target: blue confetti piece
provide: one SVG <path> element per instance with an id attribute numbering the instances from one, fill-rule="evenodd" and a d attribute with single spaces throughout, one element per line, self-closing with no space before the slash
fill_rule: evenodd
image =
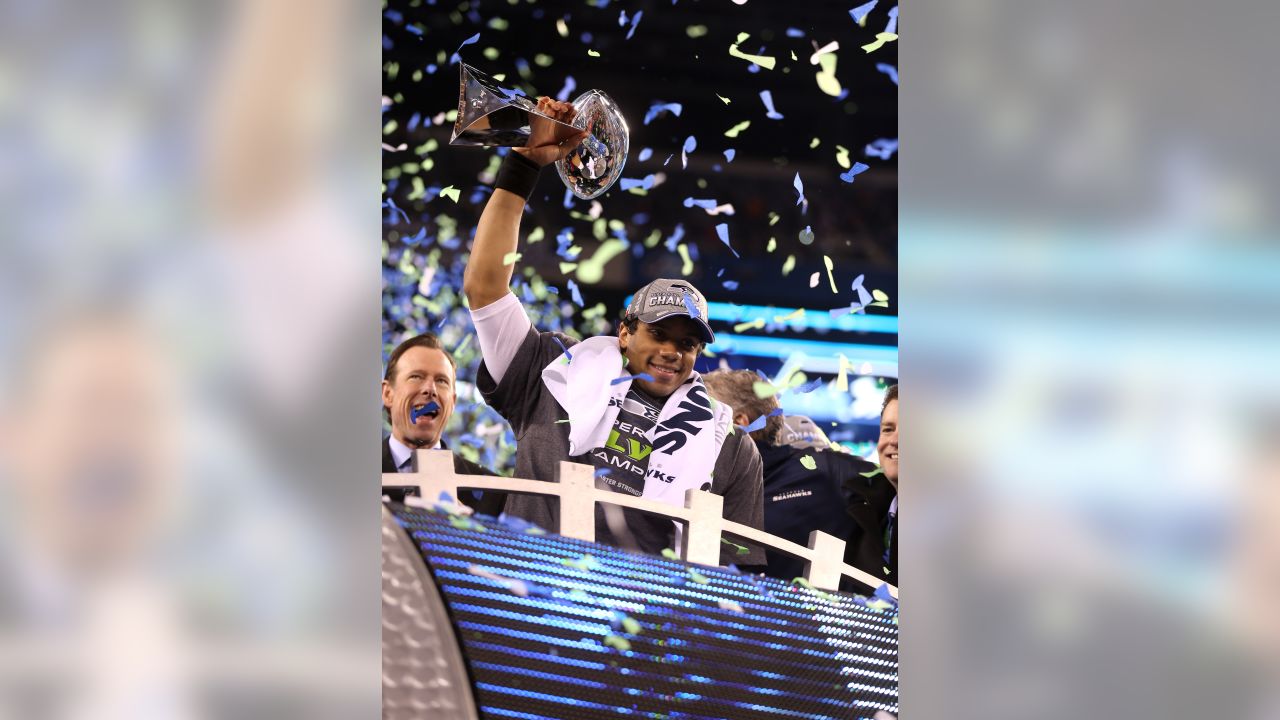
<path id="1" fill-rule="evenodd" d="M 643 10 L 636 12 L 632 18 L 630 27 L 626 35 L 627 40 L 631 39 L 639 22 L 643 15 Z"/>
<path id="2" fill-rule="evenodd" d="M 898 605 L 898 601 L 891 595 L 887 584 L 881 584 L 875 591 L 873 597 L 893 604 L 896 608 Z"/>
<path id="3" fill-rule="evenodd" d="M 638 162 L 642 162 L 647 161 L 652 155 L 653 152 L 651 148 L 647 147 L 642 148 L 637 157 Z"/>
<path id="4" fill-rule="evenodd" d="M 738 289 L 739 285 L 738 281 L 729 280 L 725 280 L 722 284 L 725 288 L 732 291 Z"/>
<path id="5" fill-rule="evenodd" d="M 875 67 L 878 71 L 887 75 L 895 85 L 899 84 L 897 68 L 895 66 L 885 63 L 877 63 Z"/>
<path id="6" fill-rule="evenodd" d="M 457 64 L 461 58 L 459 53 L 462 47 L 478 42 L 481 33 L 477 33 L 465 40 L 460 44 L 457 51 L 450 57 L 450 64 Z"/>
<path id="7" fill-rule="evenodd" d="M 446 491 L 442 491 L 438 497 L 438 502 L 445 504 L 452 504 L 453 500 L 450 494 Z"/>
<path id="8" fill-rule="evenodd" d="M 690 317 L 696 319 L 700 317 L 700 313 L 696 304 L 692 298 L 688 293 L 683 293 L 683 300 L 688 312 Z"/>
<path id="9" fill-rule="evenodd" d="M 840 175 L 841 180 L 847 183 L 852 183 L 855 176 L 867 170 L 869 166 L 860 162 L 855 162 L 852 168 L 847 172 Z"/>
<path id="10" fill-rule="evenodd" d="M 654 379 L 652 375 L 648 373 L 640 373 L 635 375 L 629 375 L 613 379 L 610 383 L 612 386 L 633 380 L 645 380 L 650 382 L 654 382 Z"/>
<path id="11" fill-rule="evenodd" d="M 896 33 L 898 13 L 898 6 L 896 5 L 887 12 L 890 19 L 886 27 L 884 32 L 889 33 Z"/>
<path id="12" fill-rule="evenodd" d="M 574 196 L 571 190 L 566 188 L 563 203 L 563 207 L 570 210 L 573 206 L 573 200 Z"/>
<path id="13" fill-rule="evenodd" d="M 688 208 L 695 207 L 699 207 L 705 210 L 713 210 L 717 207 L 718 203 L 715 199 L 697 199 L 687 196 L 683 202 L 684 207 Z"/>
<path id="14" fill-rule="evenodd" d="M 780 406 L 767 414 L 765 417 L 772 417 L 779 416 L 783 414 L 783 408 Z"/>
<path id="15" fill-rule="evenodd" d="M 423 29 L 414 25 L 409 25 L 404 28 L 413 34 L 420 37 L 423 35 Z"/>
<path id="16" fill-rule="evenodd" d="M 766 426 L 768 415 L 762 415 L 754 420 L 746 426 L 736 426 L 744 432 L 749 433 L 763 429 Z"/>
<path id="17" fill-rule="evenodd" d="M 720 239 L 733 253 L 736 259 L 741 256 L 732 248 L 728 235 L 728 227 L 726 223 L 720 223 L 715 226 L 715 229 Z"/>
<path id="18" fill-rule="evenodd" d="M 598 478 L 605 476 L 610 472 L 610 468 L 599 468 L 594 471 L 593 477 Z"/>
<path id="19" fill-rule="evenodd" d="M 410 132 L 417 130 L 420 124 L 421 120 L 421 114 L 416 112 L 411 116 L 411 117 L 408 123 L 407 128 Z"/>
<path id="20" fill-rule="evenodd" d="M 776 111 L 771 94 L 770 90 L 761 90 L 760 96 L 767 111 L 766 116 L 770 119 L 782 119 L 785 117 Z"/>
<path id="21" fill-rule="evenodd" d="M 382 207 L 388 208 L 394 212 L 398 212 L 405 222 L 409 222 L 409 219 L 406 213 L 395 204 L 394 200 L 388 198 L 382 203 Z"/>
<path id="22" fill-rule="evenodd" d="M 735 149 L 730 148 L 725 150 L 724 153 L 727 162 L 732 162 L 734 158 L 736 153 Z"/>
<path id="23" fill-rule="evenodd" d="M 805 202 L 803 183 L 797 171 L 794 178 L 793 185 L 799 196 L 796 205 L 800 205 Z"/>
<path id="24" fill-rule="evenodd" d="M 683 238 L 685 231 L 682 223 L 678 223 L 671 236 L 666 240 L 665 245 L 668 251 L 675 252 L 679 241 Z"/>
<path id="25" fill-rule="evenodd" d="M 552 334 L 552 338 L 562 350 L 566 357 L 567 361 L 572 362 L 572 355 L 570 351 L 567 346 L 563 343 L 557 335 Z"/>
<path id="26" fill-rule="evenodd" d="M 562 102 L 567 101 L 570 95 L 576 88 L 576 81 L 572 75 L 567 75 L 565 81 L 565 83 L 561 90 L 557 94 L 556 99 Z"/>
<path id="27" fill-rule="evenodd" d="M 686 139 L 682 148 L 682 169 L 687 167 L 687 155 L 695 150 L 697 145 L 696 139 L 693 135 L 686 138 Z"/>
<path id="28" fill-rule="evenodd" d="M 433 401 L 426 404 L 423 408 L 411 410 L 411 424 L 416 424 L 419 418 L 430 413 L 437 411 L 441 407 L 435 402 Z"/>
<path id="29" fill-rule="evenodd" d="M 851 16 L 856 23 L 861 24 L 866 16 L 874 9 L 877 4 L 878 0 L 872 0 L 849 11 Z"/>
<path id="30" fill-rule="evenodd" d="M 880 138 L 867 145 L 864 151 L 866 155 L 873 157 L 877 157 L 883 160 L 889 160 L 898 149 L 899 145 L 898 139 Z"/>
<path id="31" fill-rule="evenodd" d="M 786 29 L 786 36 L 794 38 L 801 38 L 805 37 L 805 33 L 802 29 L 791 27 Z"/>
<path id="32" fill-rule="evenodd" d="M 823 386 L 826 381 L 821 378 L 817 378 L 793 389 L 789 392 L 800 394 L 806 394 L 815 390 Z M 847 313 L 849 308 L 838 308 Z"/>
<path id="33" fill-rule="evenodd" d="M 640 187 L 646 190 L 651 189 L 656 179 L 655 175 L 649 174 L 643 179 L 619 178 L 619 185 L 621 190 L 626 191 L 636 187 Z"/>
<path id="34" fill-rule="evenodd" d="M 681 103 L 654 103 L 649 109 L 644 117 L 643 124 L 648 125 L 651 121 L 664 112 L 668 111 L 679 117 L 683 108 Z M 642 152 L 641 160 L 647 159 L 646 151 L 651 154 L 650 148 L 645 148 Z"/>
<path id="35" fill-rule="evenodd" d="M 584 303 L 579 288 L 573 279 L 567 280 L 567 285 L 570 291 L 573 302 L 580 307 L 584 307 Z"/>
<path id="36" fill-rule="evenodd" d="M 401 24 L 403 21 L 403 16 L 399 11 L 389 9 L 384 11 L 384 17 L 396 24 Z"/>

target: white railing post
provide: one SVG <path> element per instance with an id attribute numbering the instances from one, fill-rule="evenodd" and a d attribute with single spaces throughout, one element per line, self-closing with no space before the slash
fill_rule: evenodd
<path id="1" fill-rule="evenodd" d="M 452 452 L 444 449 L 415 449 L 416 473 L 408 474 L 405 478 L 408 484 L 417 485 L 422 501 L 435 502 L 438 498 L 438 491 L 433 495 L 424 482 L 427 477 L 444 485 L 444 489 L 452 496 L 451 502 L 458 505 L 458 483 L 459 477 L 455 472 Z"/>
<path id="2" fill-rule="evenodd" d="M 812 558 L 805 565 L 805 579 L 816 588 L 835 591 L 839 589 L 845 544 L 841 539 L 821 531 L 814 530 L 810 534 L 808 546 L 812 553 Z"/>
<path id="3" fill-rule="evenodd" d="M 595 490 L 594 467 L 562 460 L 559 465 L 558 479 L 559 511 L 559 535 L 595 543 L 596 536 L 595 513 Z"/>
<path id="4" fill-rule="evenodd" d="M 688 524 L 681 536 L 680 556 L 688 562 L 706 565 L 719 565 L 723 511 L 723 497 L 709 492 L 691 489 L 686 491 L 685 506 L 690 512 Z"/>

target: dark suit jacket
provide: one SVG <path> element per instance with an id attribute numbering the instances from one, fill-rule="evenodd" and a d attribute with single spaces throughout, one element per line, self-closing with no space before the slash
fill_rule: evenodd
<path id="1" fill-rule="evenodd" d="M 854 521 L 854 526 L 847 539 L 845 562 L 897 586 L 897 524 L 895 515 L 891 534 L 888 562 L 885 561 L 885 536 L 888 523 L 888 511 L 897 492 L 882 473 L 868 478 L 857 475 L 845 480 L 844 486 L 847 502 L 847 511 Z M 862 594 L 869 592 L 859 584 L 852 591 Z"/>
<path id="2" fill-rule="evenodd" d="M 504 493 L 461 490 L 459 500 L 479 514 L 498 516 L 503 510 L 506 498 Z M 455 472 L 459 474 L 496 476 L 498 474 L 464 458 L 457 453 L 453 453 Z M 405 497 L 420 495 L 418 488 L 410 486 L 383 486 L 382 494 L 389 497 L 392 502 L 403 502 Z M 382 445 L 382 473 L 397 473 L 397 467 L 389 445 L 389 438 L 384 438 Z M 442 447 L 447 448 L 442 441 Z"/>

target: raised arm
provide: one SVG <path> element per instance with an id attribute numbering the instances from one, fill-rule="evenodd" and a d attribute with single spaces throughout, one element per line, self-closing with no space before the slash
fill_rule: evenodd
<path id="1" fill-rule="evenodd" d="M 473 311 L 494 303 L 509 293 L 514 266 L 503 262 L 508 255 L 517 251 L 521 216 L 528 197 L 532 192 L 541 167 L 568 156 L 587 135 L 585 131 L 568 133 L 564 126 L 535 114 L 530 114 L 531 134 L 525 147 L 517 148 L 506 158 L 495 182 L 495 189 L 480 218 L 473 247 L 465 270 L 463 290 Z M 572 121 L 576 112 L 571 104 L 543 97 L 538 100 L 538 110 L 565 123 Z"/>

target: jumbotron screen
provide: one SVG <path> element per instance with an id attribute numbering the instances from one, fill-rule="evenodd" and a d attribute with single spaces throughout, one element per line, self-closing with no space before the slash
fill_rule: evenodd
<path id="1" fill-rule="evenodd" d="M 729 569 L 693 565 L 662 557 L 642 555 L 478 518 L 394 504 L 389 507 L 419 552 L 443 596 L 467 665 L 480 718 L 589 719 L 616 717 L 723 720 L 742 718 L 871 718 L 879 711 L 897 713 L 897 609 L 848 594 L 831 593 Z"/>

